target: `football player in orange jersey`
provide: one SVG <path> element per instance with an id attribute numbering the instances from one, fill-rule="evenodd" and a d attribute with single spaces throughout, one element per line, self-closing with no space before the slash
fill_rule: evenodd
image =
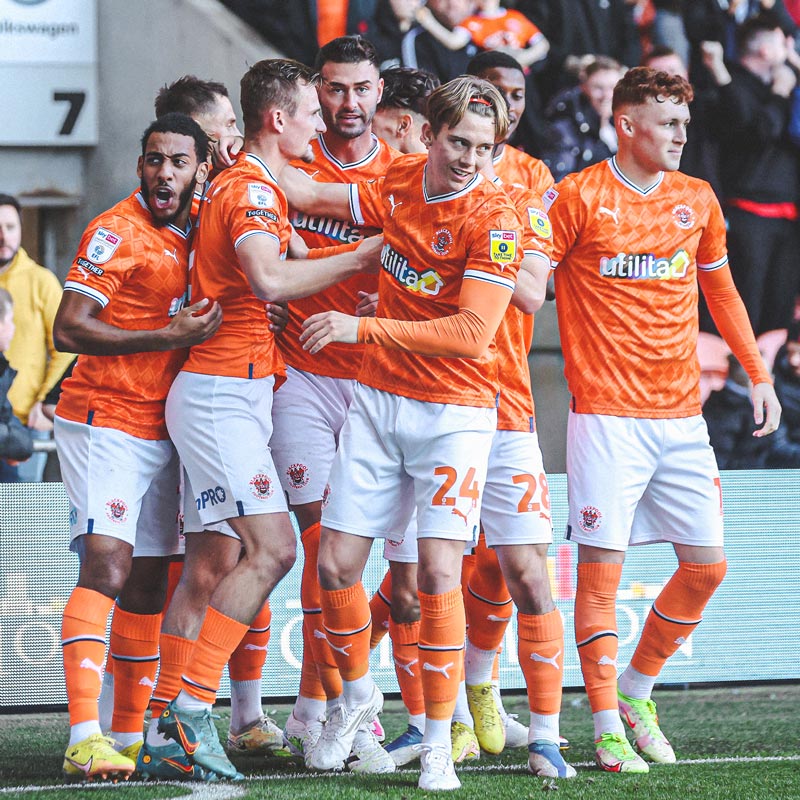
<path id="1" fill-rule="evenodd" d="M 97 218 L 87 229 L 67 278 L 64 295 L 55 322 L 54 335 L 58 348 L 83 354 L 70 379 L 65 380 L 55 419 L 55 434 L 64 480 L 71 503 L 71 547 L 81 558 L 78 584 L 64 609 L 62 634 L 71 730 L 63 770 L 68 780 L 90 780 L 99 776 L 130 777 L 141 731 L 124 738 L 120 754 L 101 732 L 97 705 L 105 647 L 106 619 L 115 599 L 120 593 L 135 559 L 156 569 L 179 548 L 177 493 L 179 476 L 177 456 L 165 430 L 164 407 L 169 384 L 186 356 L 186 348 L 212 336 L 221 322 L 221 308 L 205 299 L 184 309 L 190 232 L 189 215 L 195 184 L 206 180 L 207 137 L 194 121 L 179 113 L 155 121 L 143 135 L 138 171 L 142 186 L 137 192 Z M 158 631 L 163 592 L 146 597 L 133 596 L 122 617 L 147 615 L 152 629 Z M 152 663 L 159 657 L 151 635 L 151 648 L 123 654 L 131 660 Z M 149 693 L 149 684 L 143 683 L 139 691 Z"/>
<path id="2" fill-rule="evenodd" d="M 701 622 L 702 612 L 725 573 L 721 484 L 700 406 L 696 344 L 698 328 L 698 283 L 719 330 L 751 379 L 756 436 L 770 435 L 779 424 L 780 407 L 728 268 L 723 215 L 709 184 L 677 172 L 686 139 L 692 89 L 684 78 L 637 67 L 623 77 L 614 89 L 613 111 L 620 149 L 615 157 L 565 178 L 547 197 L 553 230 L 556 298 L 566 377 L 572 397 L 568 427 L 567 466 L 570 505 L 567 538 L 578 543 L 578 571 L 575 607 L 575 636 L 595 727 L 596 759 L 602 770 L 647 773 L 648 762 L 673 763 L 676 755 L 660 727 L 651 692 L 663 665 Z M 670 541 L 678 561 L 677 570 L 655 600 L 631 660 L 617 682 L 618 645 L 615 600 L 628 545 Z M 622 719 L 633 729 L 633 748 L 627 740 Z"/>
<path id="3" fill-rule="evenodd" d="M 159 717 L 158 732 L 177 743 L 185 758 L 211 776 L 235 778 L 238 774 L 221 747 L 210 714 L 224 666 L 276 584 L 292 566 L 295 556 L 294 535 L 269 449 L 273 390 L 284 378 L 284 363 L 277 349 L 264 308 L 265 302 L 291 300 L 311 294 L 366 269 L 374 269 L 379 241 L 363 242 L 357 250 L 319 259 L 312 265 L 285 258 L 292 233 L 285 196 L 273 178 L 291 159 L 310 156 L 310 139 L 324 131 L 316 89 L 317 75 L 305 65 L 281 58 L 258 62 L 242 77 L 241 92 L 246 144 L 233 165 L 220 173 L 206 192 L 201 209 L 190 271 L 192 292 L 202 294 L 214 287 L 225 315 L 216 336 L 192 349 L 170 390 L 166 408 L 167 427 L 183 462 L 187 488 L 186 529 L 203 532 L 202 537 L 230 536 L 240 542 L 245 554 L 238 560 L 239 546 L 233 547 L 232 558 L 216 572 L 226 573 L 212 591 L 205 617 L 173 602 L 165 615 L 162 635 L 172 637 L 174 660 L 162 665 L 155 693 L 161 698 L 174 697 Z M 194 536 L 186 544 L 186 560 L 210 558 L 216 550 L 193 544 Z M 160 755 L 147 734 L 148 755 Z M 175 597 L 186 587 L 183 576 Z"/>
<path id="4" fill-rule="evenodd" d="M 324 628 L 344 680 L 345 713 L 327 720 L 310 760 L 315 769 L 336 769 L 346 756 L 357 726 L 383 702 L 368 672 L 370 608 L 359 579 L 374 537 L 388 537 L 403 529 L 416 508 L 419 557 L 418 578 L 420 604 L 419 655 L 426 718 L 421 751 L 421 789 L 450 790 L 460 786 L 451 759 L 450 724 L 462 671 L 465 620 L 459 579 L 464 543 L 475 539 L 489 446 L 496 426 L 497 361 L 492 339 L 513 292 L 520 255 L 517 246 L 521 233 L 519 218 L 507 197 L 479 174 L 498 140 L 504 138 L 509 123 L 503 99 L 490 83 L 466 75 L 436 89 L 428 100 L 429 121 L 422 129 L 429 156 L 407 156 L 394 162 L 384 179 L 351 188 L 351 201 L 360 221 L 382 224 L 384 235 L 377 318 L 358 318 L 329 311 L 308 318 L 302 340 L 312 354 L 333 341 L 369 343 L 331 473 L 319 559 Z"/>

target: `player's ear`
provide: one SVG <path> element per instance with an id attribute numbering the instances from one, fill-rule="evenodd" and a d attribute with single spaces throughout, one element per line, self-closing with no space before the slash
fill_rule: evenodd
<path id="1" fill-rule="evenodd" d="M 421 141 L 426 148 L 429 148 L 432 143 L 434 138 L 432 128 L 429 122 L 423 122 L 420 138 Z"/>
<path id="2" fill-rule="evenodd" d="M 397 135 L 400 137 L 408 136 L 412 130 L 413 126 L 413 120 L 410 114 L 404 113 L 400 115 L 398 120 Z"/>
<path id="3" fill-rule="evenodd" d="M 617 127 L 618 133 L 629 137 L 633 136 L 634 128 L 634 122 L 631 116 L 627 114 L 622 113 L 617 116 Z"/>
<path id="4" fill-rule="evenodd" d="M 377 84 L 378 95 L 377 96 L 377 103 L 380 103 L 383 94 L 384 86 L 384 79 L 379 77 Z"/>
<path id="5" fill-rule="evenodd" d="M 143 173 L 143 156 L 139 155 L 137 163 L 137 177 L 141 180 Z"/>
<path id="6" fill-rule="evenodd" d="M 199 163 L 198 168 L 195 174 L 195 179 L 197 183 L 201 186 L 205 183 L 208 177 L 210 166 L 209 161 L 203 161 Z"/>

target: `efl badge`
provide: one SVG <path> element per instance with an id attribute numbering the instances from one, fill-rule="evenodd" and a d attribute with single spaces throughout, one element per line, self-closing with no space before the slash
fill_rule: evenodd
<path id="1" fill-rule="evenodd" d="M 93 235 L 87 247 L 87 258 L 95 264 L 102 264 L 107 262 L 111 258 L 121 242 L 121 237 L 104 228 L 100 227 Z"/>
<path id="2" fill-rule="evenodd" d="M 434 252 L 440 256 L 446 256 L 450 251 L 453 244 L 453 237 L 450 231 L 446 228 L 442 228 L 437 230 L 431 242 L 431 246 Z"/>
<path id="3" fill-rule="evenodd" d="M 695 222 L 695 215 L 693 209 L 689 206 L 685 204 L 679 204 L 673 208 L 672 213 L 674 221 L 678 227 L 685 230 L 692 228 Z"/>
<path id="4" fill-rule="evenodd" d="M 272 487 L 270 478 L 265 473 L 257 473 L 250 482 L 251 490 L 253 496 L 260 500 L 264 500 L 268 499 L 273 495 L 274 491 Z"/>
<path id="5" fill-rule="evenodd" d="M 260 208 L 269 208 L 273 206 L 274 200 L 274 193 L 272 188 L 268 185 L 255 183 L 250 183 L 248 186 L 248 198 L 251 205 Z"/>
<path id="6" fill-rule="evenodd" d="M 557 198 L 559 194 L 554 188 L 551 188 L 542 194 L 542 199 L 545 211 L 549 211 L 550 208 Z"/>
<path id="7" fill-rule="evenodd" d="M 600 528 L 602 516 L 601 512 L 596 507 L 590 506 L 584 506 L 579 513 L 579 525 L 582 530 L 587 533 L 596 531 Z"/>
<path id="8" fill-rule="evenodd" d="M 128 506 L 123 500 L 116 498 L 106 502 L 106 514 L 109 520 L 118 524 L 126 522 L 127 518 Z"/>
<path id="9" fill-rule="evenodd" d="M 536 208 L 529 207 L 527 208 L 530 227 L 537 236 L 544 239 L 550 239 L 552 235 L 552 228 L 548 217 L 546 213 Z"/>
<path id="10" fill-rule="evenodd" d="M 287 468 L 286 473 L 290 481 L 293 488 L 298 489 L 305 487 L 309 481 L 308 469 L 306 465 L 300 463 L 296 463 L 291 465 Z"/>
<path id="11" fill-rule="evenodd" d="M 492 262 L 503 264 L 513 262 L 516 257 L 516 235 L 514 231 L 494 230 L 490 230 L 490 257 Z"/>

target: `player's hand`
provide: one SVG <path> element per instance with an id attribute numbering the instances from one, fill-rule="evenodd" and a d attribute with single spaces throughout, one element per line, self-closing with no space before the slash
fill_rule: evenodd
<path id="1" fill-rule="evenodd" d="M 169 345 L 166 349 L 174 349 L 191 346 L 202 342 L 214 335 L 222 322 L 222 309 L 216 300 L 210 305 L 209 299 L 204 299 L 188 307 L 183 308 L 174 316 L 167 327 Z"/>
<path id="2" fill-rule="evenodd" d="M 360 266 L 360 270 L 369 273 L 378 273 L 381 267 L 380 253 L 383 247 L 383 235 L 377 235 L 363 239 L 355 251 Z"/>
<path id="3" fill-rule="evenodd" d="M 753 432 L 753 437 L 762 437 L 773 433 L 779 426 L 781 414 L 781 407 L 772 384 L 765 382 L 754 385 L 751 394 L 754 410 L 754 421 L 757 426 L 762 426 Z"/>
<path id="4" fill-rule="evenodd" d="M 797 77 L 794 71 L 789 65 L 784 63 L 775 68 L 773 75 L 772 84 L 771 88 L 773 93 L 787 99 L 797 84 Z"/>
<path id="5" fill-rule="evenodd" d="M 328 344 L 336 342 L 351 344 L 357 343 L 359 318 L 334 311 L 329 311 L 313 315 L 305 320 L 300 338 L 304 350 L 314 354 L 318 352 Z"/>
<path id="6" fill-rule="evenodd" d="M 281 302 L 273 301 L 266 304 L 266 314 L 269 321 L 269 330 L 275 335 L 281 334 L 287 326 L 289 318 L 289 307 L 287 302 Z"/>
<path id="7" fill-rule="evenodd" d="M 212 152 L 212 162 L 216 168 L 223 169 L 233 165 L 235 161 L 235 156 L 239 153 L 243 146 L 244 140 L 241 135 L 221 136 L 218 140 L 212 140 L 211 144 Z"/>
<path id="8" fill-rule="evenodd" d="M 355 315 L 358 317 L 374 317 L 376 313 L 378 301 L 378 292 L 372 293 L 361 291 L 358 292 L 359 300 L 355 309 Z"/>
<path id="9" fill-rule="evenodd" d="M 308 256 L 309 249 L 302 237 L 292 227 L 292 233 L 288 247 L 288 256 L 292 259 L 306 259 Z"/>
<path id="10" fill-rule="evenodd" d="M 29 411 L 27 422 L 27 427 L 32 430 L 49 431 L 53 430 L 53 424 L 50 418 L 45 415 L 43 411 L 41 402 L 36 402 Z"/>

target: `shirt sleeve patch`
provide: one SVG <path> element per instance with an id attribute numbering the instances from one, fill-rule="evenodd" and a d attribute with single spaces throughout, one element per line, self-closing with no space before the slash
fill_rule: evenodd
<path id="1" fill-rule="evenodd" d="M 269 185 L 257 183 L 248 183 L 248 196 L 249 204 L 257 208 L 271 208 L 274 204 L 274 191 Z"/>
<path id="2" fill-rule="evenodd" d="M 552 236 L 552 227 L 549 218 L 545 212 L 539 209 L 532 207 L 527 207 L 528 218 L 531 229 L 537 236 L 543 239 L 550 239 Z"/>
<path id="3" fill-rule="evenodd" d="M 122 237 L 103 227 L 99 227 L 92 237 L 87 246 L 86 253 L 88 260 L 97 265 L 108 262 L 114 254 L 122 241 Z"/>
<path id="4" fill-rule="evenodd" d="M 490 258 L 492 262 L 503 264 L 513 262 L 516 258 L 516 233 L 513 231 L 499 230 L 490 230 Z"/>

